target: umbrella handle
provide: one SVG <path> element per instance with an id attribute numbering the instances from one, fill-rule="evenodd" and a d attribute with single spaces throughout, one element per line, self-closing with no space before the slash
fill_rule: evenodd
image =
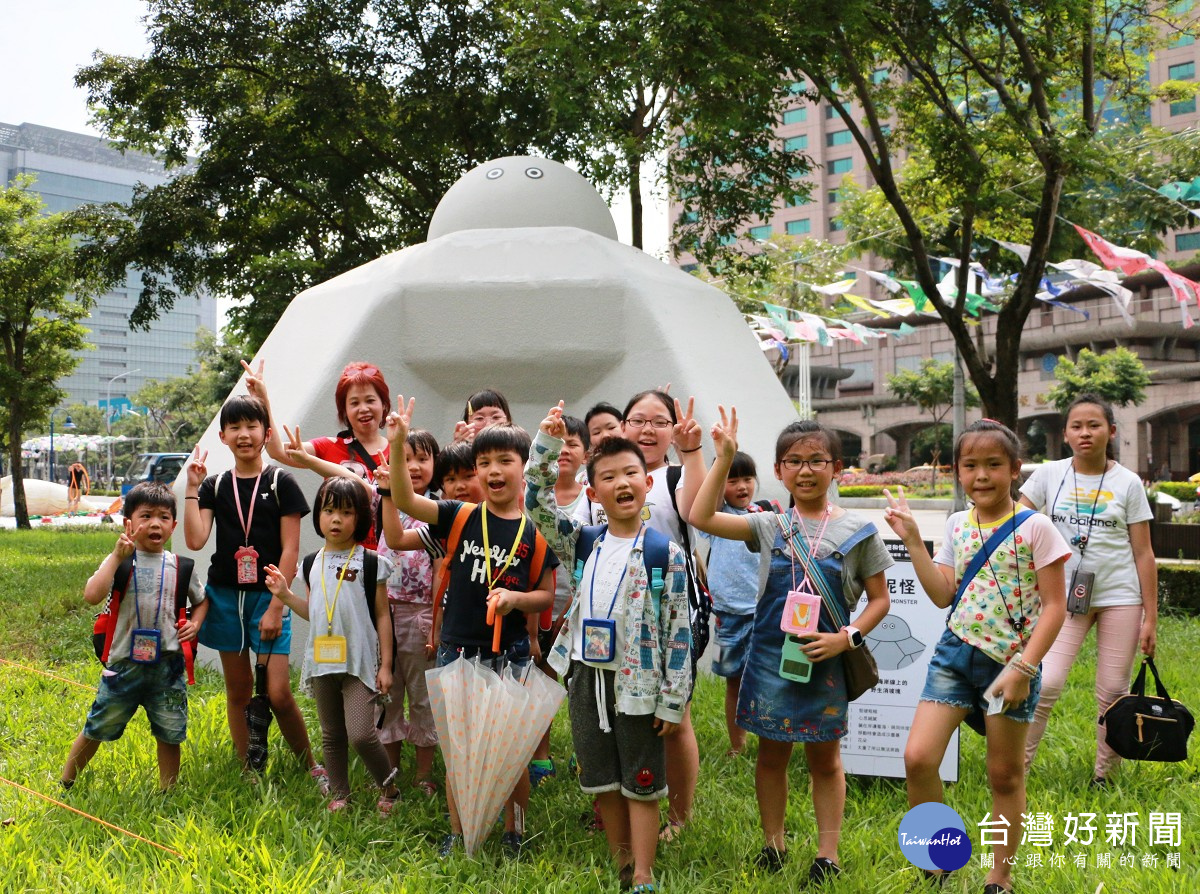
<path id="1" fill-rule="evenodd" d="M 497 657 L 500 653 L 500 647 L 503 619 L 502 617 L 497 617 L 493 600 L 489 602 L 487 612 L 487 622 L 493 626 L 492 648 L 491 650 Z"/>

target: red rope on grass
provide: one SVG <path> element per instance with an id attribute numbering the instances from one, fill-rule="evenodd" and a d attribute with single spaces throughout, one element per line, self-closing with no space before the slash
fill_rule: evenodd
<path id="1" fill-rule="evenodd" d="M 94 691 L 94 686 L 87 685 L 58 675 L 3 658 L 0 658 L 0 663 L 33 673 L 48 677 L 90 691 Z"/>
<path id="2" fill-rule="evenodd" d="M 0 776 L 0 783 L 4 783 L 59 807 L 79 815 L 94 822 L 157 848 L 182 859 L 186 859 L 184 854 L 101 819 L 86 813 L 62 802 Z"/>

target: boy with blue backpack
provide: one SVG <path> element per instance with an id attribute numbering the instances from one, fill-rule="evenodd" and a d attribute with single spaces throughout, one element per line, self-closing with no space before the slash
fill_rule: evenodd
<path id="1" fill-rule="evenodd" d="M 574 599 L 548 657 L 549 664 L 568 681 L 570 718 L 583 791 L 596 794 L 611 852 L 617 862 L 622 886 L 637 892 L 654 892 L 653 867 L 658 842 L 659 800 L 667 796 L 664 737 L 673 734 L 682 719 L 691 683 L 690 633 L 685 561 L 681 548 L 643 522 L 643 507 L 652 482 L 638 445 L 622 437 L 607 438 L 588 457 L 588 498 L 603 505 L 608 521 L 605 525 L 583 526 L 557 506 L 554 488 L 565 431 L 561 401 L 542 422 L 526 467 L 526 508 L 542 535 L 567 569 L 573 569 Z"/>

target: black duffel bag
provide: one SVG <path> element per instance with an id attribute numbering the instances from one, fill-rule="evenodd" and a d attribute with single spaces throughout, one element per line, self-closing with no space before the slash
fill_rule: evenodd
<path id="1" fill-rule="evenodd" d="M 1106 729 L 1105 740 L 1115 753 L 1126 759 L 1165 762 L 1183 761 L 1187 756 L 1187 742 L 1194 725 L 1194 719 L 1188 709 L 1181 703 L 1170 698 L 1152 659 L 1146 657 L 1129 693 L 1115 700 L 1104 714 L 1103 721 Z M 1153 675 L 1158 697 L 1150 697 L 1145 694 L 1147 666 Z"/>

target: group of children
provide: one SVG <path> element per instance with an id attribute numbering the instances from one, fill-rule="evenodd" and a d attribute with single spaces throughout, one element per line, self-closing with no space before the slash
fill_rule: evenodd
<path id="1" fill-rule="evenodd" d="M 623 410 L 601 403 L 580 420 L 553 406 L 533 439 L 513 423 L 507 402 L 494 390 L 473 394 L 448 448 L 412 425 L 416 402 L 399 397 L 394 411 L 380 370 L 362 362 L 346 367 L 335 394 L 345 432 L 310 442 L 272 423 L 262 369 L 246 367 L 249 395 L 230 397 L 220 413 L 220 439 L 233 453 L 234 469 L 209 477 L 199 448 L 185 471 L 184 536 L 189 549 L 200 550 L 216 528 L 216 545 L 204 591 L 164 547 L 176 524 L 175 496 L 163 485 L 139 484 L 125 501 L 125 532 L 84 589 L 89 604 L 110 599 L 112 633 L 97 697 L 62 774 L 67 788 L 103 741 L 116 740 L 140 703 L 149 715 L 164 788 L 176 779 L 187 714 L 182 651 L 195 640 L 220 652 L 233 745 L 245 765 L 253 651 L 283 736 L 338 811 L 349 803 L 348 747 L 353 746 L 379 787 L 378 809 L 386 816 L 401 795 L 395 783 L 402 741 L 416 746 L 415 787 L 432 796 L 436 739 L 423 672 L 462 658 L 525 669 L 531 663 L 565 680 L 580 786 L 594 796 L 623 889 L 653 892 L 656 846 L 679 832 L 689 819 L 700 765 L 689 707 L 706 605 L 688 526 L 709 542 L 707 581 L 715 602 L 719 674 L 727 678 L 726 715 L 733 755 L 744 749 L 746 731 L 759 736 L 755 782 L 764 841 L 756 865 L 777 872 L 789 856 L 784 824 L 793 744 L 803 742 L 817 828 L 809 880 L 820 884 L 841 874 L 839 846 L 846 790 L 839 743 L 848 730 L 847 656 L 888 613 L 888 553 L 873 524 L 829 501 L 830 486 L 843 467 L 839 436 L 815 422 L 790 422 L 778 436 L 772 470 L 791 498 L 788 509 L 756 500 L 754 460 L 737 450 L 737 409 L 721 407 L 710 435 L 717 459 L 706 470 L 694 411 L 659 389 L 637 394 Z M 941 549 L 930 559 L 903 492 L 888 495 L 887 523 L 908 549 L 929 599 L 950 613 L 934 652 L 905 753 L 910 805 L 943 799 L 938 769 L 952 733 L 968 715 L 984 712 L 993 811 L 1019 830 L 1025 806 L 1025 749 L 1041 683 L 1040 667 L 1066 617 L 1064 563 L 1073 553 L 1050 518 L 1019 507 L 1013 496 L 1020 469 L 1019 441 L 1005 426 L 986 419 L 969 426 L 954 447 L 954 467 L 973 508 L 950 516 Z M 290 620 L 287 608 L 310 621 L 300 685 L 316 699 L 325 764 L 316 763 L 288 675 Z M 508 800 L 503 843 L 509 855 L 521 853 L 530 786 L 554 772 L 548 733 Z M 276 461 L 325 475 L 314 504 L 314 524 L 325 545 L 313 556 L 299 560 L 300 522 L 309 509 L 292 474 L 262 460 L 264 447 Z M 997 847 L 985 894 L 1012 891 L 1010 862 L 1020 831 Z M 454 791 L 446 791 L 452 829 L 440 849 L 447 856 L 460 841 Z M 669 798 L 668 823 L 659 827 L 659 800 Z M 185 601 L 194 606 L 190 618 L 174 610 Z M 299 570 L 308 595 L 292 590 Z M 496 650 L 489 613 L 501 627 Z M 846 624 L 864 593 L 867 606 Z M 672 446 L 683 464 L 667 463 Z"/>

